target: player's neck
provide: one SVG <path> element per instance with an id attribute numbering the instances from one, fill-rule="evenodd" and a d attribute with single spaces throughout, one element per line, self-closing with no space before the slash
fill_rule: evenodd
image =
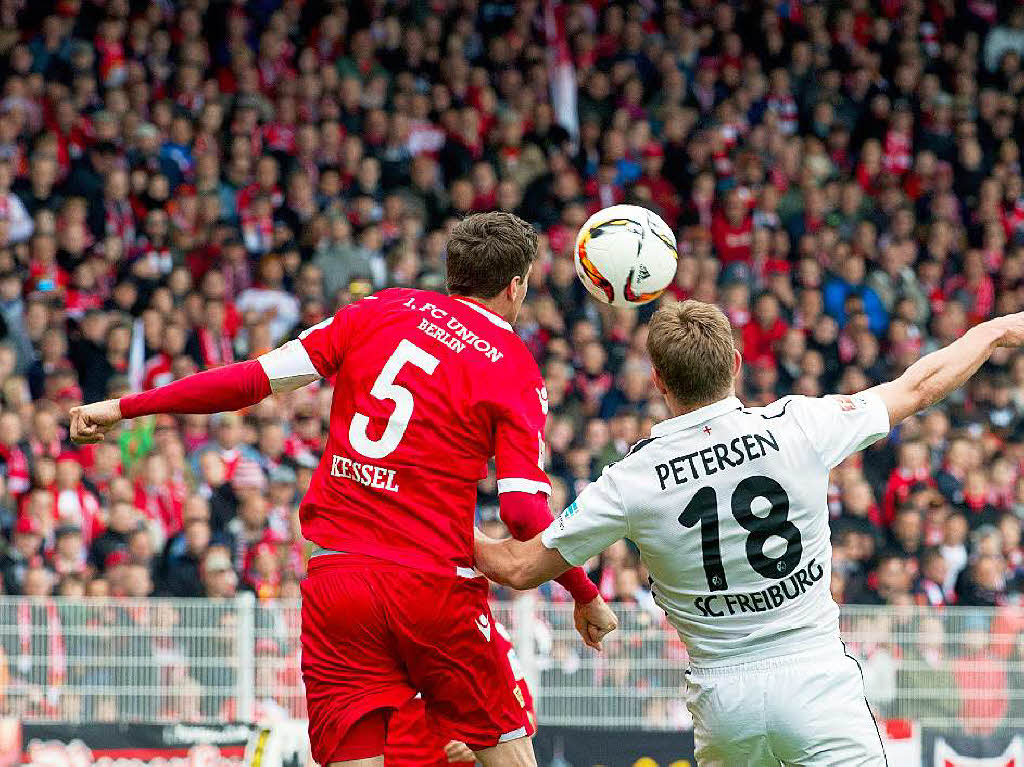
<path id="1" fill-rule="evenodd" d="M 670 413 L 673 418 L 682 416 L 713 404 L 729 397 L 735 397 L 735 390 L 731 389 L 727 394 L 720 398 L 707 402 L 695 404 L 684 404 L 680 402 L 669 392 L 664 392 L 664 397 Z"/>
<path id="2" fill-rule="evenodd" d="M 510 324 L 514 323 L 516 318 L 513 304 L 503 294 L 490 298 L 484 298 L 476 296 L 457 294 L 452 293 L 451 298 L 469 300 L 487 309 L 500 317 Z"/>

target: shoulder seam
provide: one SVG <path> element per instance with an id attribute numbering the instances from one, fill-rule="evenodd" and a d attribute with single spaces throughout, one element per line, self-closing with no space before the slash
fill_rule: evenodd
<path id="1" fill-rule="evenodd" d="M 760 414 L 760 417 L 767 420 L 778 418 L 786 414 L 786 411 L 791 401 L 790 399 L 787 399 L 781 411 L 773 415 L 767 416 L 769 415 Z"/>
<path id="2" fill-rule="evenodd" d="M 785 401 L 782 408 L 779 412 L 772 415 L 765 415 L 762 413 L 754 413 L 751 409 L 744 407 L 737 408 L 742 414 L 759 416 L 765 420 L 769 420 L 778 418 L 786 414 L 786 411 L 789 405 L 794 399 L 795 395 L 788 395 L 772 404 L 776 404 L 784 399 Z"/>
<path id="3" fill-rule="evenodd" d="M 629 457 L 640 450 L 644 447 L 657 439 L 656 437 L 649 437 L 640 440 L 632 445 L 623 458 Z"/>

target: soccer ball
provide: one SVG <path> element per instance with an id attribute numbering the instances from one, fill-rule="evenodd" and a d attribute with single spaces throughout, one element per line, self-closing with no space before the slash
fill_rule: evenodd
<path id="1" fill-rule="evenodd" d="M 677 269 L 678 255 L 674 233 L 659 216 L 646 208 L 632 205 L 616 205 L 601 210 L 589 218 L 576 236 L 575 265 L 578 276 L 589 292 L 600 301 L 618 307 L 638 306 L 658 298 L 673 280 Z"/>

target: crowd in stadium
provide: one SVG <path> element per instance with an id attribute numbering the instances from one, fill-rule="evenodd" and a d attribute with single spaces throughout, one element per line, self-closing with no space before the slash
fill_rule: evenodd
<path id="1" fill-rule="evenodd" d="M 358 298 L 393 285 L 442 289 L 446 229 L 466 213 L 499 209 L 516 212 L 540 230 L 542 252 L 518 329 L 542 366 L 549 396 L 548 457 L 555 512 L 668 413 L 652 385 L 643 345 L 651 309 L 613 311 L 588 298 L 575 276 L 572 251 L 576 230 L 590 214 L 613 203 L 636 202 L 657 210 L 678 234 L 679 270 L 665 300 L 693 297 L 724 307 L 746 361 L 740 398 L 755 406 L 788 394 L 852 393 L 897 375 L 911 362 L 987 317 L 1019 310 L 1024 300 L 1024 178 L 1019 137 L 1024 134 L 1024 6 L 1012 3 L 908 0 L 756 3 L 534 2 L 152 2 L 60 0 L 2 5 L 0 124 L 0 521 L 5 537 L 0 569 L 4 593 L 35 595 L 223 597 L 249 589 L 260 599 L 296 597 L 304 563 L 296 510 L 325 436 L 331 382 L 270 399 L 242 414 L 137 420 L 97 447 L 76 448 L 67 441 L 68 408 L 266 352 Z M 829 509 L 834 529 L 833 595 L 841 604 L 1019 605 L 1024 584 L 1024 355 L 1000 354 L 960 393 L 835 470 Z M 620 541 L 587 568 L 607 600 L 651 605 L 645 577 L 629 544 Z M 552 99 L 554 53 L 567 44 L 579 92 Z M 479 515 L 487 530 L 498 533 L 494 482 L 481 484 Z M 568 599 L 559 586 L 547 586 L 546 597 Z"/>

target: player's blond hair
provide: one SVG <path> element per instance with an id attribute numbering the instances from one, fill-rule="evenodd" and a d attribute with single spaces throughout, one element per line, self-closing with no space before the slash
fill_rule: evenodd
<path id="1" fill-rule="evenodd" d="M 669 391 L 680 404 L 687 406 L 700 406 L 725 398 L 732 389 L 735 349 L 731 325 L 724 313 L 714 305 L 693 299 L 660 307 L 655 313 L 649 325 L 647 349 L 656 370 Z"/>

